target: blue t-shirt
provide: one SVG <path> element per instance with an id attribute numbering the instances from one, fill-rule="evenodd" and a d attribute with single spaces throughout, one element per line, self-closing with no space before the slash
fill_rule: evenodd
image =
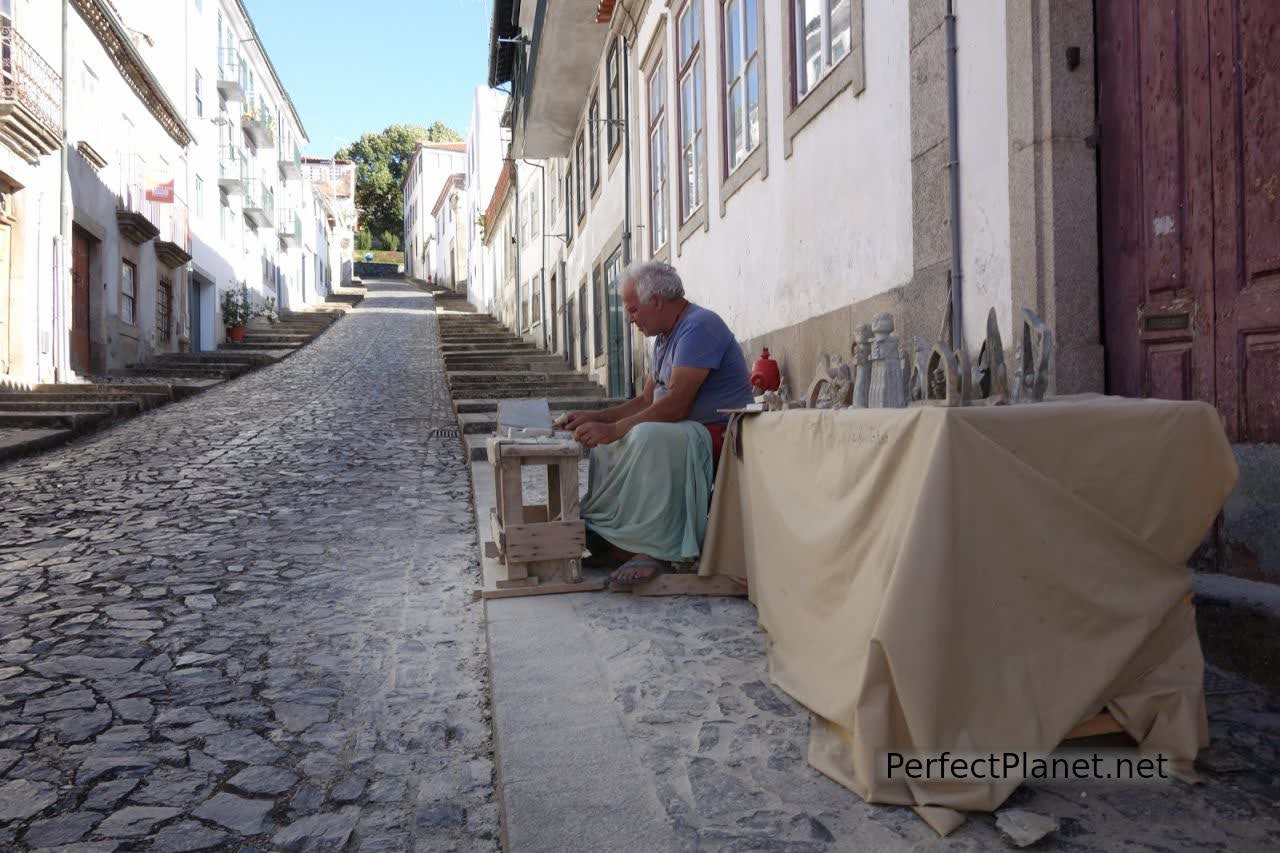
<path id="1" fill-rule="evenodd" d="M 706 368 L 710 370 L 696 396 L 687 419 L 706 424 L 726 423 L 729 417 L 716 410 L 730 408 L 741 408 L 752 401 L 749 374 L 745 359 L 732 333 L 722 319 L 714 312 L 691 303 L 669 335 L 659 335 L 655 344 L 654 361 L 655 400 L 664 396 L 668 390 L 672 367 Z"/>

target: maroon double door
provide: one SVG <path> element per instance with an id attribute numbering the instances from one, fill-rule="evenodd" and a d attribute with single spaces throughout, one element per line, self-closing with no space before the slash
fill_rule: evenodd
<path id="1" fill-rule="evenodd" d="M 1100 136 L 1100 221 L 1108 390 L 1122 395 L 1204 400 L 1216 405 L 1233 442 L 1280 442 L 1280 0 L 1096 0 Z"/>

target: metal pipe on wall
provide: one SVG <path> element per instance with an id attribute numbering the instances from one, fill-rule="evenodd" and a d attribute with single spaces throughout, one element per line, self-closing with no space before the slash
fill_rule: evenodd
<path id="1" fill-rule="evenodd" d="M 962 292 L 963 277 L 961 252 L 958 99 L 956 17 L 954 11 L 954 0 L 948 0 L 946 22 L 949 160 L 951 255 L 951 264 L 949 288 L 950 296 L 952 348 L 958 351 L 964 347 L 963 303 Z"/>
<path id="2" fill-rule="evenodd" d="M 621 80 L 623 99 L 623 122 L 622 126 L 624 150 L 624 223 L 622 247 L 623 270 L 629 267 L 632 261 L 632 216 L 633 200 L 631 163 L 632 159 L 631 142 L 630 85 L 630 45 L 627 36 L 622 34 Z M 635 384 L 633 370 L 633 347 L 632 328 L 624 316 L 623 321 L 625 338 L 624 349 L 624 370 L 626 378 L 625 393 L 628 398 L 635 397 Z"/>
<path id="3" fill-rule="evenodd" d="M 63 82 L 61 95 L 62 143 L 60 155 L 60 225 L 54 268 L 53 295 L 53 339 L 51 347 L 55 382 L 66 381 L 69 367 L 69 337 L 71 322 L 66 322 L 66 281 L 70 274 L 71 251 L 70 246 L 72 226 L 69 162 L 68 98 L 70 65 L 69 22 L 70 0 L 62 0 L 62 39 L 61 72 Z"/>

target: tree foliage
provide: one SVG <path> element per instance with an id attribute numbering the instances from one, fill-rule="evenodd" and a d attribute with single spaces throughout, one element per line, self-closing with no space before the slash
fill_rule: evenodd
<path id="1" fill-rule="evenodd" d="M 403 233 L 403 204 L 401 182 L 418 142 L 461 142 L 463 137 L 439 120 L 429 127 L 400 124 L 391 125 L 379 133 L 366 133 L 356 142 L 337 151 L 335 157 L 353 160 L 357 166 L 356 204 L 361 213 L 361 220 L 373 235 L 388 232 L 398 235 Z"/>

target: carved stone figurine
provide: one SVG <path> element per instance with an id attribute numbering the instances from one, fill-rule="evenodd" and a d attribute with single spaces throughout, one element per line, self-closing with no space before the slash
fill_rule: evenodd
<path id="1" fill-rule="evenodd" d="M 990 405 L 1002 405 L 1009 402 L 1009 390 L 1007 370 L 1002 340 L 994 306 L 988 313 L 986 337 L 973 373 L 974 388 L 976 395 L 987 399 Z"/>
<path id="2" fill-rule="evenodd" d="M 926 374 L 928 385 L 928 401 L 943 403 L 948 406 L 962 406 L 964 402 L 959 372 L 959 363 L 956 355 L 940 343 L 934 345 L 929 356 Z"/>
<path id="3" fill-rule="evenodd" d="M 870 357 L 870 382 L 867 405 L 871 408 L 902 408 L 906 403 L 903 395 L 902 364 L 900 358 L 899 339 L 893 336 L 894 320 L 891 314 L 881 312 L 874 317 L 872 325 L 874 336 Z"/>
<path id="4" fill-rule="evenodd" d="M 852 375 L 849 367 L 839 356 L 825 351 L 820 358 L 815 370 L 815 376 L 808 389 L 805 402 L 808 408 L 839 408 L 848 406 L 852 397 Z"/>
<path id="5" fill-rule="evenodd" d="M 787 406 L 785 401 L 779 392 L 771 391 L 765 391 L 761 398 L 766 411 L 781 411 L 785 410 Z"/>
<path id="6" fill-rule="evenodd" d="M 1053 334 L 1035 312 L 1023 308 L 1024 319 L 1014 395 L 1015 402 L 1039 402 L 1043 400 L 1048 388 L 1048 380 L 1052 364 L 1054 345 Z"/>
<path id="7" fill-rule="evenodd" d="M 870 383 L 870 356 L 872 347 L 873 333 L 870 325 L 864 324 L 858 327 L 856 331 L 856 338 L 853 349 L 853 355 L 855 363 L 854 384 L 852 404 L 854 408 L 864 409 L 868 407 L 868 403 Z"/>
<path id="8" fill-rule="evenodd" d="M 914 350 L 908 385 L 910 389 L 908 402 L 916 402 L 928 399 L 928 389 L 927 382 L 930 345 L 927 340 L 917 335 L 914 339 Z"/>

